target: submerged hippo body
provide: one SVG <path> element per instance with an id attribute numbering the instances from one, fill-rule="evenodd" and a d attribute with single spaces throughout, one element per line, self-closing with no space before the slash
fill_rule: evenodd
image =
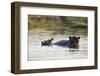
<path id="1" fill-rule="evenodd" d="M 41 43 L 42 46 L 47 46 L 54 45 L 66 47 L 71 48 L 79 48 L 79 41 L 80 37 L 72 36 L 73 37 L 69 36 L 69 40 L 61 40 L 54 43 L 52 43 L 53 39 L 53 38 L 46 40 L 42 42 Z"/>
<path id="2" fill-rule="evenodd" d="M 70 48 L 79 48 L 79 41 L 80 37 L 77 37 L 73 36 L 73 37 L 69 36 L 69 40 L 61 40 L 54 43 L 53 45 L 62 46 Z"/>
<path id="3" fill-rule="evenodd" d="M 64 46 L 68 46 L 69 45 L 69 41 L 67 40 L 61 40 L 56 42 L 52 45 Z"/>

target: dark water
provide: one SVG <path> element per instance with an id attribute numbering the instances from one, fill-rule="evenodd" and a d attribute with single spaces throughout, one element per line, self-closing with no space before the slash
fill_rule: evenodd
<path id="1" fill-rule="evenodd" d="M 88 40 L 87 36 L 83 35 L 76 35 L 81 37 L 80 41 L 79 45 L 80 43 L 80 45 L 79 49 L 70 49 L 66 47 L 60 47 L 55 45 L 51 46 L 41 46 L 41 41 L 43 41 L 47 39 L 49 39 L 53 37 L 54 38 L 53 43 L 60 40 L 65 39 L 63 40 L 68 40 L 69 36 L 73 36 L 71 35 L 69 35 L 65 33 L 63 34 L 57 34 L 53 33 L 56 31 L 49 31 L 41 29 L 37 29 L 29 31 L 28 36 L 29 34 L 28 42 L 29 42 L 28 46 L 29 46 L 28 50 L 29 48 L 28 53 L 29 51 L 28 55 L 29 53 L 28 58 L 28 60 L 32 61 L 33 60 L 48 60 L 52 59 L 50 60 L 55 59 L 80 59 L 87 58 L 88 54 Z"/>

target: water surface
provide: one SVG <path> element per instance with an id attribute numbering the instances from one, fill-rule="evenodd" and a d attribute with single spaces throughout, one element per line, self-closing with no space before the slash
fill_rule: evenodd
<path id="1" fill-rule="evenodd" d="M 87 48 L 88 44 L 88 39 L 86 35 L 73 35 L 75 36 L 79 36 L 81 37 L 80 39 L 80 43 L 79 41 L 80 46 L 79 49 L 70 49 L 66 47 L 62 47 L 54 45 L 48 46 L 41 46 L 41 41 L 48 40 L 46 39 L 54 38 L 53 43 L 60 40 L 68 40 L 69 38 L 69 36 L 73 36 L 72 34 L 68 34 L 68 31 L 66 31 L 63 33 L 57 33 L 54 31 L 47 30 L 41 29 L 33 29 L 35 30 L 30 30 L 28 33 L 29 37 L 28 35 L 28 59 L 29 61 L 38 60 L 48 60 L 52 59 L 50 60 L 57 59 L 82 59 L 87 58 L 88 54 L 88 49 L 87 51 L 88 47 Z"/>

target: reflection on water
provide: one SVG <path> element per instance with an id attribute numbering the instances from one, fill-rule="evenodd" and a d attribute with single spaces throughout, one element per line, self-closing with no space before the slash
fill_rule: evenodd
<path id="1" fill-rule="evenodd" d="M 46 39 L 54 38 L 53 43 L 57 41 L 61 40 L 65 39 L 63 40 L 68 40 L 69 36 L 72 36 L 65 33 L 63 34 L 54 34 L 54 31 L 50 31 L 37 29 L 35 30 L 33 30 L 29 31 L 28 36 L 29 34 L 28 43 L 29 41 L 28 46 L 29 46 L 28 49 L 29 49 L 28 53 L 29 51 L 28 55 L 29 53 L 28 57 L 29 55 L 28 59 L 29 61 L 36 60 L 45 60 L 50 59 L 48 60 L 53 59 L 80 59 L 87 58 L 88 54 L 88 49 L 87 51 L 88 47 L 88 40 L 87 36 L 82 35 L 78 35 L 82 38 L 80 38 L 80 43 L 79 41 L 80 46 L 79 49 L 70 49 L 66 47 L 62 47 L 54 45 L 48 46 L 41 46 L 41 41 L 48 40 Z"/>

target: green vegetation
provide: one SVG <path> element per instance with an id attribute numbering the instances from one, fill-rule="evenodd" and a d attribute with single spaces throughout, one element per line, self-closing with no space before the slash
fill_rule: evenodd
<path id="1" fill-rule="evenodd" d="M 80 17 L 66 16 L 48 16 L 44 15 L 46 16 L 42 15 L 28 15 L 28 28 L 29 30 L 36 29 L 43 29 L 52 31 L 56 31 L 53 33 L 62 33 L 63 34 L 64 33 L 75 34 L 73 33 L 78 34 L 87 34 L 87 32 L 88 24 L 87 26 L 88 22 L 87 17 Z"/>
<path id="2" fill-rule="evenodd" d="M 86 29 L 88 27 L 85 25 L 77 25 L 70 28 L 76 29 L 74 28 L 79 29 Z"/>

